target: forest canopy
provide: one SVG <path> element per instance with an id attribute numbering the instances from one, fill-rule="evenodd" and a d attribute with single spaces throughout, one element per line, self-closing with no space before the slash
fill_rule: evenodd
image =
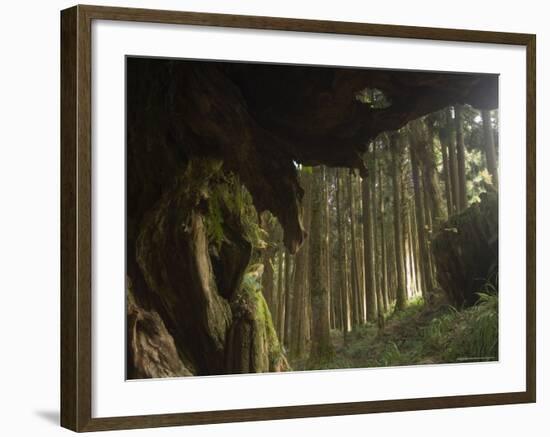
<path id="1" fill-rule="evenodd" d="M 498 76 L 493 75 L 131 58 L 127 58 L 127 378 L 202 375 L 493 360 L 498 359 Z"/>

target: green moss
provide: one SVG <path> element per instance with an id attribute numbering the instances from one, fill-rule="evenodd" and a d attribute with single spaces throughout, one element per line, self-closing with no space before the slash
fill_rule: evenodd
<path id="1" fill-rule="evenodd" d="M 253 203 L 252 196 L 242 184 L 237 176 L 231 173 L 225 173 L 219 172 L 206 188 L 208 192 L 206 197 L 207 201 L 207 210 L 205 216 L 205 224 L 209 241 L 219 248 L 223 242 L 228 231 L 227 226 L 239 227 L 244 237 L 255 248 L 265 248 L 265 232 L 258 223 L 258 215 Z M 232 222 L 228 223 L 230 217 Z"/>
<path id="2" fill-rule="evenodd" d="M 254 371 L 259 372 L 272 371 L 281 367 L 282 363 L 286 364 L 286 360 L 283 353 L 276 333 L 268 306 L 261 290 L 261 277 L 258 273 L 260 265 L 254 264 L 248 268 L 243 278 L 240 290 L 237 294 L 232 303 L 232 307 L 233 315 L 236 320 L 246 320 L 252 325 L 252 335 L 251 358 Z"/>

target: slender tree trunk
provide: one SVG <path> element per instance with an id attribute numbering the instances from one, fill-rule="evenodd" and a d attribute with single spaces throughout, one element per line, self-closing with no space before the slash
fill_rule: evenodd
<path id="1" fill-rule="evenodd" d="M 432 286 L 431 271 L 429 268 L 429 256 L 425 231 L 425 219 L 422 195 L 420 184 L 420 179 L 418 161 L 413 147 L 409 147 L 414 193 L 415 203 L 416 221 L 421 261 L 421 275 L 424 286 L 422 290 L 422 295 L 426 296 L 427 291 L 431 291 Z"/>
<path id="2" fill-rule="evenodd" d="M 366 319 L 368 322 L 376 320 L 378 312 L 377 308 L 376 289 L 375 277 L 374 275 L 375 269 L 374 256 L 373 229 L 372 216 L 373 212 L 372 203 L 371 182 L 368 177 L 362 178 L 362 189 L 363 213 L 362 220 L 363 224 L 364 252 L 363 258 L 364 260 L 366 301 L 367 311 L 367 315 Z M 374 172 L 370 174 L 376 174 Z"/>
<path id="3" fill-rule="evenodd" d="M 467 208 L 466 176 L 465 167 L 465 150 L 463 130 L 463 110 L 462 105 L 457 105 L 455 108 L 456 140 L 457 146 L 457 157 L 458 179 L 458 212 L 462 211 Z"/>
<path id="4" fill-rule="evenodd" d="M 291 312 L 290 349 L 291 356 L 299 358 L 305 356 L 306 324 L 307 319 L 306 304 L 306 295 L 308 264 L 309 238 L 306 238 L 302 247 L 295 256 L 295 263 L 293 287 L 294 295 Z M 303 218 L 303 224 L 305 229 L 310 233 L 311 201 L 311 176 L 303 171 L 301 175 L 301 180 L 304 190 L 304 196 L 303 203 L 304 207 Z"/>
<path id="5" fill-rule="evenodd" d="M 355 217 L 355 206 L 353 184 L 353 177 L 351 173 L 348 176 L 348 191 L 350 222 L 351 246 L 351 279 L 353 294 L 353 325 L 356 326 L 360 323 L 361 319 L 360 301 L 359 296 L 360 291 L 359 282 L 359 278 L 357 258 L 356 240 Z"/>
<path id="6" fill-rule="evenodd" d="M 407 245 L 408 257 L 407 255 L 408 262 L 409 278 L 408 287 L 411 296 L 416 294 L 416 275 L 414 261 L 414 243 L 412 233 L 411 216 L 411 212 L 410 208 L 407 208 L 406 221 L 406 225 Z"/>
<path id="7" fill-rule="evenodd" d="M 392 169 L 393 201 L 394 205 L 393 209 L 394 223 L 394 244 L 396 268 L 396 280 L 397 284 L 396 291 L 396 309 L 401 310 L 407 306 L 407 296 L 405 286 L 404 263 L 404 255 L 402 237 L 402 214 L 401 209 L 402 205 L 401 198 L 400 175 L 400 146 L 397 132 L 390 135 L 390 146 L 392 158 Z"/>
<path id="8" fill-rule="evenodd" d="M 329 295 L 329 306 L 332 301 L 332 293 L 331 260 L 330 243 L 331 245 L 330 236 L 330 216 L 329 193 L 329 180 L 330 176 L 329 169 L 323 166 L 323 201 L 324 207 L 323 214 L 324 234 L 323 243 L 325 246 L 324 250 L 326 258 L 326 262 L 325 281 Z M 332 325 L 332 311 L 329 309 L 329 325 Z"/>
<path id="9" fill-rule="evenodd" d="M 331 358 L 333 352 L 330 342 L 329 317 L 329 309 L 328 292 L 327 287 L 323 280 L 323 272 L 326 267 L 326 255 L 323 250 L 323 235 L 322 222 L 323 196 L 321 183 L 322 179 L 322 170 L 317 167 L 313 169 L 313 181 L 311 219 L 309 272 L 312 314 L 311 348 L 310 357 L 310 365 L 317 367 Z"/>
<path id="10" fill-rule="evenodd" d="M 458 177 L 458 168 L 456 148 L 456 127 L 452 118 L 452 108 L 450 106 L 447 112 L 447 122 L 449 133 L 449 158 L 450 176 L 453 214 L 458 211 L 459 188 Z"/>
<path id="11" fill-rule="evenodd" d="M 435 161 L 434 152 L 434 140 L 433 129 L 430 124 L 425 125 L 422 121 L 419 120 L 414 122 L 415 126 L 412 140 L 410 147 L 414 147 L 418 157 L 422 164 L 423 178 L 426 191 L 429 198 L 429 206 L 434 224 L 441 222 L 445 219 L 442 205 L 440 188 Z"/>
<path id="12" fill-rule="evenodd" d="M 422 262 L 420 250 L 420 245 L 419 238 L 417 230 L 418 229 L 416 215 L 416 209 L 411 209 L 411 225 L 414 245 L 416 286 L 417 293 L 422 293 L 422 290 L 425 288 L 423 283 Z M 415 203 L 415 200 L 413 196 L 413 203 Z"/>
<path id="13" fill-rule="evenodd" d="M 378 326 L 381 330 L 384 326 L 384 317 L 385 307 L 382 286 L 381 265 L 379 254 L 378 234 L 377 229 L 378 212 L 377 191 L 377 167 L 381 167 L 377 157 L 376 142 L 373 142 L 373 146 L 372 154 L 373 158 L 372 163 L 372 178 L 371 191 L 370 214 L 371 225 L 369 228 L 372 233 L 372 246 L 373 268 L 373 284 L 375 292 L 376 314 Z M 378 181 L 379 185 L 382 181 Z"/>
<path id="14" fill-rule="evenodd" d="M 389 296 L 390 306 L 395 302 L 396 298 L 396 292 L 397 287 L 396 272 L 397 270 L 396 265 L 395 244 L 394 229 L 395 227 L 393 221 L 393 205 L 392 208 L 392 225 L 388 229 L 388 255 L 387 259 L 388 273 L 388 292 Z"/>
<path id="15" fill-rule="evenodd" d="M 385 208 L 383 184 L 381 165 L 379 164 L 378 168 L 379 182 L 379 217 L 380 239 L 381 256 L 382 276 L 381 274 L 382 281 L 382 285 L 381 287 L 384 305 L 384 311 L 388 312 L 390 305 L 388 291 L 388 279 L 387 256 L 387 249 L 385 227 Z"/>
<path id="16" fill-rule="evenodd" d="M 403 164 L 402 154 L 399 154 L 399 161 L 401 164 L 399 166 L 399 185 L 401 192 L 400 200 L 401 198 L 401 225 L 402 223 L 401 232 L 402 252 L 403 262 L 404 284 L 406 300 L 408 301 L 410 286 L 409 252 L 408 249 L 408 238 L 407 225 L 408 207 L 406 185 L 407 178 L 406 177 L 406 168 L 403 167 L 402 162 Z M 404 145 L 403 138 L 400 136 L 401 146 L 400 152 L 403 152 Z"/>
<path id="17" fill-rule="evenodd" d="M 338 268 L 339 280 L 339 292 L 341 312 L 342 327 L 344 338 L 344 342 L 346 342 L 347 333 L 349 325 L 348 292 L 349 286 L 348 288 L 346 269 L 348 264 L 347 259 L 347 254 L 346 239 L 344 229 L 342 213 L 342 187 L 340 170 L 337 170 L 336 177 L 336 197 L 337 219 L 338 251 L 338 258 L 341 263 Z"/>
<path id="18" fill-rule="evenodd" d="M 358 235 L 357 236 L 357 243 L 358 259 L 357 264 L 359 272 L 359 294 L 361 313 L 361 323 L 366 323 L 366 300 L 365 277 L 365 273 L 364 269 L 365 265 L 364 258 L 364 245 L 362 225 L 358 223 L 357 228 Z M 359 209 L 360 221 L 362 221 L 363 211 L 361 206 Z M 362 200 L 356 204 L 362 205 Z M 359 180 L 359 189 L 361 183 Z"/>
<path id="19" fill-rule="evenodd" d="M 361 188 L 361 180 L 354 175 L 353 180 L 353 189 L 355 212 L 354 216 L 355 218 L 359 217 L 359 223 L 356 222 L 355 230 L 356 252 L 356 263 L 358 275 L 358 291 L 359 313 L 359 321 L 362 325 L 366 320 L 366 313 L 365 278 L 363 252 L 363 229 L 362 222 L 363 212 Z"/>
<path id="20" fill-rule="evenodd" d="M 448 151 L 447 144 L 441 141 L 441 147 L 443 166 L 443 174 L 445 190 L 445 194 L 447 210 L 447 217 L 451 216 L 453 207 L 452 206 L 451 184 L 450 177 L 450 167 L 448 155 Z"/>
<path id="21" fill-rule="evenodd" d="M 423 202 L 425 219 L 426 231 L 427 260 L 427 267 L 429 270 L 431 279 L 436 277 L 434 266 L 433 256 L 431 248 L 431 240 L 433 235 L 434 229 L 434 225 L 433 218 L 431 214 L 431 209 L 429 208 L 430 200 L 429 195 L 425 187 L 426 182 L 425 181 L 424 175 L 422 172 L 422 180 L 421 191 L 423 195 Z M 431 291 L 431 288 L 426 291 Z"/>
<path id="22" fill-rule="evenodd" d="M 496 152 L 493 133 L 491 123 L 491 112 L 488 110 L 482 110 L 481 112 L 482 116 L 484 137 L 484 142 L 487 166 L 487 169 L 491 175 L 493 184 L 496 189 L 498 186 L 498 169 Z"/>

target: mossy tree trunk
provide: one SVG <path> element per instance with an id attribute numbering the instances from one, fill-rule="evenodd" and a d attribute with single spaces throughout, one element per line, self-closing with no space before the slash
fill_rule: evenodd
<path id="1" fill-rule="evenodd" d="M 263 258 L 264 272 L 262 278 L 262 287 L 264 296 L 272 314 L 275 314 L 276 306 L 274 302 L 274 283 L 275 277 L 272 260 L 277 252 L 276 242 L 274 240 L 275 230 L 276 224 L 272 215 L 265 211 L 260 217 L 262 228 L 267 235 L 266 240 L 267 247 L 263 250 Z"/>
<path id="2" fill-rule="evenodd" d="M 235 303 L 243 292 L 243 282 L 252 254 L 251 238 L 243 224 L 241 185 L 232 175 L 223 174 L 219 162 L 203 159 L 190 161 L 173 185 L 145 215 L 139 226 L 134 252 L 138 270 L 129 269 L 130 279 L 139 289 L 133 296 L 138 298 L 127 300 L 129 319 L 133 328 L 131 337 L 134 346 L 131 357 L 134 373 L 141 377 L 147 377 L 188 374 L 203 375 L 262 371 L 287 368 L 286 360 L 275 336 L 267 334 L 271 317 L 261 291 L 261 272 L 256 274 L 256 296 L 246 304 L 248 315 L 246 319 L 241 318 L 241 307 Z M 155 367 L 151 365 L 152 349 L 157 343 L 166 349 L 158 354 L 159 364 Z M 238 340 L 242 347 L 236 348 L 229 335 Z M 172 341 L 177 354 L 170 352 Z M 264 366 L 266 358 L 271 364 Z M 179 365 L 176 357 L 182 360 Z"/>
<path id="3" fill-rule="evenodd" d="M 291 287 L 292 279 L 292 258 L 290 254 L 287 249 L 285 252 L 285 274 L 284 307 L 283 335 L 280 339 L 281 343 L 285 345 L 285 347 L 289 347 L 290 328 L 291 316 L 291 312 L 292 298 L 291 293 L 292 285 Z"/>

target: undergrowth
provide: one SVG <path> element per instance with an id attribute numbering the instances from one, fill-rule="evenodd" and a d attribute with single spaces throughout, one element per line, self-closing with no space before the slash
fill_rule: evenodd
<path id="1" fill-rule="evenodd" d="M 379 330 L 376 324 L 367 324 L 356 328 L 348 334 L 345 343 L 341 331 L 332 331 L 331 333 L 336 352 L 333 360 L 325 365 L 327 369 L 377 367 L 410 365 L 490 361 L 498 360 L 498 295 L 487 287 L 483 292 L 478 293 L 479 299 L 476 305 L 460 311 L 449 305 L 443 305 L 436 307 L 425 305 L 422 299 L 411 300 L 405 310 L 391 313 L 388 317 L 384 329 Z"/>

